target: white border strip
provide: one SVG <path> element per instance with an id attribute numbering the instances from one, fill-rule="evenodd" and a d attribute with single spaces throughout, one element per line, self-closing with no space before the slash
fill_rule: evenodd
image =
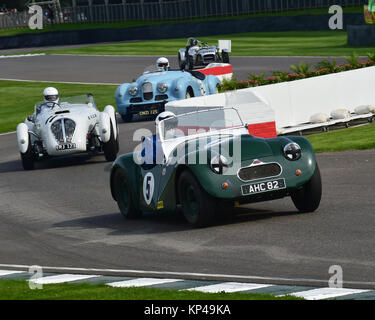
<path id="1" fill-rule="evenodd" d="M 62 275 L 58 275 L 48 276 L 32 280 L 33 283 L 40 284 L 53 284 L 69 282 L 75 281 L 88 279 L 92 278 L 99 277 L 98 275 L 87 275 L 67 274 L 60 274 Z"/>
<path id="2" fill-rule="evenodd" d="M 136 278 L 138 279 L 127 280 L 115 282 L 107 283 L 105 284 L 114 287 L 139 287 L 155 285 L 160 284 L 171 283 L 180 281 L 184 281 L 181 279 L 170 279 L 150 278 Z"/>
<path id="3" fill-rule="evenodd" d="M 306 299 L 307 300 L 319 300 L 333 298 L 347 295 L 364 293 L 365 292 L 372 291 L 370 290 L 349 289 L 343 288 L 318 288 L 320 289 L 316 289 L 299 292 L 296 292 L 288 294 L 294 296 Z"/>
<path id="4" fill-rule="evenodd" d="M 62 267 L 40 266 L 42 269 L 51 270 L 58 272 L 93 272 L 97 274 L 104 275 L 110 273 L 132 274 L 141 275 L 147 275 L 149 274 L 163 276 L 186 276 L 203 278 L 212 280 L 216 278 L 233 279 L 253 280 L 266 281 L 281 281 L 294 282 L 317 283 L 326 285 L 328 280 L 324 279 L 321 280 L 317 279 L 293 278 L 271 277 L 251 276 L 241 275 L 219 274 L 196 273 L 186 272 L 157 271 L 125 269 L 107 269 L 89 268 L 67 267 Z M 10 264 L 0 264 L 0 268 L 15 268 L 25 270 L 29 270 L 30 266 L 26 265 Z M 349 281 L 345 281 L 345 284 L 354 285 L 360 285 L 375 286 L 375 282 Z"/>
<path id="5" fill-rule="evenodd" d="M 119 83 L 97 83 L 81 82 L 77 82 L 61 81 L 57 81 L 49 80 L 51 81 L 42 80 L 38 80 L 20 79 L 4 78 L 0 78 L 0 81 L 7 81 L 26 82 L 32 82 L 49 83 L 53 83 L 72 84 L 93 85 L 122 85 Z"/>
<path id="6" fill-rule="evenodd" d="M 0 270 L 0 277 L 9 275 L 23 273 L 24 271 L 8 270 Z"/>
<path id="7" fill-rule="evenodd" d="M 196 287 L 188 289 L 184 289 L 184 290 L 191 291 L 196 291 L 208 293 L 218 293 L 223 291 L 227 293 L 254 290 L 269 287 L 270 287 L 274 285 L 263 284 L 249 283 L 227 282 L 223 282 L 225 283 L 220 283 L 218 284 Z"/>

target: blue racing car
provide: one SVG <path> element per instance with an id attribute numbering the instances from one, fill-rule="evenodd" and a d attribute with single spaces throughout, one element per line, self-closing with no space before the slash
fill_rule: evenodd
<path id="1" fill-rule="evenodd" d="M 188 70 L 170 70 L 168 60 L 164 57 L 157 59 L 156 69 L 144 72 L 134 83 L 124 83 L 117 88 L 115 95 L 118 113 L 120 114 L 124 122 L 130 122 L 134 115 L 145 116 L 154 116 L 163 111 L 166 103 L 171 101 L 212 94 L 217 93 L 217 86 L 221 83 L 217 76 L 211 75 L 206 75 L 198 71 Z"/>

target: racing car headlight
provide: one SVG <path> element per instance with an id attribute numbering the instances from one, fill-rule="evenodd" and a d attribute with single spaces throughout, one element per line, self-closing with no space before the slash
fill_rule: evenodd
<path id="1" fill-rule="evenodd" d="M 286 145 L 283 150 L 284 154 L 287 159 L 292 161 L 300 159 L 301 155 L 301 150 L 300 146 L 296 143 L 293 142 Z"/>
<path id="2" fill-rule="evenodd" d="M 168 87 L 169 86 L 165 83 L 159 83 L 157 87 L 157 90 L 161 93 L 165 93 L 167 91 Z"/>
<path id="3" fill-rule="evenodd" d="M 134 86 L 133 86 L 129 88 L 129 94 L 133 96 L 137 95 L 138 91 L 138 87 Z"/>
<path id="4" fill-rule="evenodd" d="M 226 172 L 228 169 L 228 162 L 227 158 L 222 155 L 217 155 L 212 158 L 210 163 L 210 167 L 212 171 L 218 174 L 222 174 Z"/>
<path id="5" fill-rule="evenodd" d="M 64 125 L 66 138 L 67 142 L 71 142 L 75 129 L 76 125 L 74 121 L 70 119 L 64 119 Z"/>

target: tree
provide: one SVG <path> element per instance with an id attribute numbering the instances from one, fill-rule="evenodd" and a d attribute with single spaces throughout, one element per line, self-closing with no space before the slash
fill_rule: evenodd
<path id="1" fill-rule="evenodd" d="M 22 11 L 26 9 L 27 7 L 27 0 L 0 0 L 0 6 L 3 6 L 9 9 L 17 8 L 17 10 L 22 10 Z"/>

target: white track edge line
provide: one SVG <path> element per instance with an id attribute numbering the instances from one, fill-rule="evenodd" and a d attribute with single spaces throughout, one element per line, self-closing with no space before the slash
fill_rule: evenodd
<path id="1" fill-rule="evenodd" d="M 16 131 L 10 131 L 12 132 L 0 133 L 0 136 L 2 136 L 16 133 Z"/>

